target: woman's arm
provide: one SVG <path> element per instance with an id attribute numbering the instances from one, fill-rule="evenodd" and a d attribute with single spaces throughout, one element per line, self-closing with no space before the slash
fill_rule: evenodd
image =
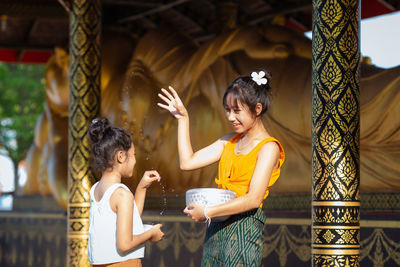
<path id="1" fill-rule="evenodd" d="M 263 201 L 265 193 L 267 189 L 272 172 L 277 166 L 279 158 L 280 152 L 279 146 L 274 142 L 268 142 L 262 147 L 258 153 L 258 157 L 256 165 L 250 184 L 248 193 L 233 200 L 226 203 L 210 207 L 207 208 L 207 215 L 211 218 L 215 217 L 235 214 L 247 211 L 256 208 L 258 208 Z M 183 211 L 188 214 L 196 221 L 205 221 L 204 212 L 204 206 L 200 205 L 191 205 Z"/>
<path id="2" fill-rule="evenodd" d="M 161 224 L 156 225 L 149 230 L 141 234 L 137 235 L 133 235 L 132 228 L 133 230 L 133 201 L 134 197 L 132 193 L 122 188 L 118 188 L 112 195 L 110 201 L 110 205 L 113 211 L 115 211 L 117 215 L 117 247 L 119 251 L 123 253 L 127 252 L 149 240 L 156 242 L 162 239 L 164 234 L 160 231 Z"/>
<path id="3" fill-rule="evenodd" d="M 209 165 L 218 161 L 220 158 L 227 142 L 234 135 L 230 134 L 225 136 L 217 140 L 213 143 L 193 153 L 192 147 L 190 142 L 189 129 L 189 119 L 186 121 L 178 120 L 178 148 L 180 167 L 183 170 L 193 170 L 201 168 Z"/>
<path id="4" fill-rule="evenodd" d="M 158 94 L 161 99 L 166 103 L 164 104 L 158 102 L 158 106 L 171 112 L 171 113 L 178 121 L 178 148 L 180 167 L 183 170 L 191 170 L 200 168 L 211 164 L 219 160 L 225 145 L 228 137 L 224 137 L 219 139 L 212 144 L 194 153 L 192 147 L 190 138 L 189 119 L 188 113 L 176 91 L 170 86 L 168 91 L 162 88 L 161 90 L 163 94 Z"/>

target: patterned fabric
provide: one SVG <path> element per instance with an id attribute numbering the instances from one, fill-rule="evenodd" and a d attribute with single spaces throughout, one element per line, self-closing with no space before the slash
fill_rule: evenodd
<path id="1" fill-rule="evenodd" d="M 284 151 L 278 140 L 272 137 L 267 138 L 261 141 L 247 154 L 241 154 L 237 155 L 234 150 L 237 143 L 241 136 L 239 133 L 229 140 L 225 147 L 220 159 L 218 171 L 218 178 L 214 181 L 218 184 L 218 188 L 228 189 L 236 192 L 236 197 L 244 195 L 248 192 L 250 183 L 257 161 L 257 155 L 259 151 L 265 143 L 272 142 L 278 143 L 280 150 L 279 166 L 272 172 L 268 186 L 264 196 L 264 200 L 268 196 L 270 187 L 276 182 L 280 174 L 280 169 L 285 159 Z"/>
<path id="2" fill-rule="evenodd" d="M 258 208 L 242 213 L 230 216 L 226 221 L 220 222 L 212 222 L 207 228 L 203 251 L 201 266 L 206 267 L 257 266 L 261 266 L 262 255 L 263 251 L 263 234 L 264 224 L 266 217 L 261 208 Z"/>

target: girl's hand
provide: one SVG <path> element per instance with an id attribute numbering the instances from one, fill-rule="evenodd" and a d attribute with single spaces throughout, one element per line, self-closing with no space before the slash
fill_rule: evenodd
<path id="1" fill-rule="evenodd" d="M 165 103 L 166 104 L 158 103 L 157 104 L 158 106 L 169 111 L 176 119 L 180 119 L 188 116 L 188 115 L 187 111 L 177 93 L 170 85 L 169 88 L 170 92 L 169 92 L 163 88 L 161 90 L 163 94 L 159 93 L 158 95 Z"/>
<path id="2" fill-rule="evenodd" d="M 163 238 L 164 234 L 161 230 L 162 224 L 158 224 L 154 226 L 149 230 L 152 231 L 152 236 L 150 240 L 152 242 L 157 242 L 161 240 Z"/>
<path id="3" fill-rule="evenodd" d="M 155 181 L 156 181 L 160 182 L 161 178 L 161 177 L 158 172 L 154 170 L 149 170 L 151 171 L 145 171 L 145 172 L 138 186 L 139 186 L 142 188 L 147 188 Z"/>
<path id="4" fill-rule="evenodd" d="M 184 213 L 191 217 L 194 221 L 199 222 L 204 222 L 206 219 L 204 215 L 204 211 L 205 205 L 193 204 L 188 206 L 184 209 Z"/>

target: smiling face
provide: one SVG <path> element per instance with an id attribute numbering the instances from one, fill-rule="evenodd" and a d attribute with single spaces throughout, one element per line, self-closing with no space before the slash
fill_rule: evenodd
<path id="1" fill-rule="evenodd" d="M 236 101 L 231 93 L 226 96 L 225 107 L 225 113 L 228 120 L 232 125 L 235 132 L 238 133 L 245 133 L 255 125 L 257 117 L 254 113 L 250 112 L 249 107 L 238 100 Z"/>
<path id="2" fill-rule="evenodd" d="M 132 142 L 130 149 L 124 154 L 126 155 L 124 161 L 122 162 L 120 170 L 122 178 L 123 177 L 131 177 L 133 174 L 133 170 L 136 163 L 135 152 L 135 148 Z"/>

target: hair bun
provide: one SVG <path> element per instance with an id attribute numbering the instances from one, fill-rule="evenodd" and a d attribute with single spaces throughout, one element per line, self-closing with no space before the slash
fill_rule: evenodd
<path id="1" fill-rule="evenodd" d="M 270 72 L 265 70 L 264 69 L 265 75 L 266 80 L 267 78 L 267 84 L 269 87 L 271 80 L 272 76 Z"/>
<path id="2" fill-rule="evenodd" d="M 89 136 L 90 138 L 93 143 L 97 143 L 102 140 L 106 132 L 107 131 L 112 128 L 107 118 L 96 118 L 94 119 L 93 119 L 89 127 Z"/>

